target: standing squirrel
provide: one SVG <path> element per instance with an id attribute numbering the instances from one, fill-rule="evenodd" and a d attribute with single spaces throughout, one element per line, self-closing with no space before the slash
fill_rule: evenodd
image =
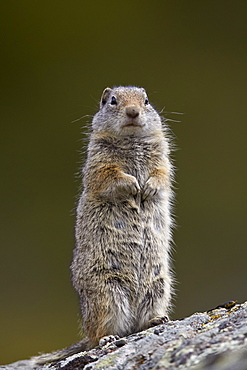
<path id="1" fill-rule="evenodd" d="M 149 102 L 146 92 L 142 87 L 121 87 L 106 88 L 101 96 L 100 108 L 93 118 L 91 134 L 87 152 L 87 157 L 83 172 L 83 191 L 78 202 L 76 226 L 76 244 L 71 268 L 73 285 L 79 296 L 82 316 L 83 330 L 87 338 L 68 348 L 49 355 L 41 355 L 39 363 L 51 361 L 79 351 L 92 348 L 117 336 L 125 336 L 165 321 L 170 307 L 171 292 L 170 251 L 172 219 L 170 213 L 172 193 L 171 187 L 172 167 L 169 157 L 169 141 L 159 115 Z"/>

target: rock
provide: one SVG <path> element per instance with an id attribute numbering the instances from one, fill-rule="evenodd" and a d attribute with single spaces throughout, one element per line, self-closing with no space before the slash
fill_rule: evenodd
<path id="1" fill-rule="evenodd" d="M 179 320 L 168 322 L 139 333 L 134 334 L 111 343 L 101 348 L 97 347 L 87 352 L 82 352 L 50 365 L 46 365 L 38 368 L 40 370 L 50 369 L 77 370 L 82 369 L 86 370 L 103 369 L 115 370 L 148 369 L 158 370 L 163 369 L 226 370 L 247 370 L 247 302 L 240 304 L 229 302 L 214 309 L 201 313 L 196 313 L 189 317 Z M 31 359 L 17 362 L 10 365 L 0 366 L 0 369 L 9 370 L 30 370 L 35 368 Z"/>

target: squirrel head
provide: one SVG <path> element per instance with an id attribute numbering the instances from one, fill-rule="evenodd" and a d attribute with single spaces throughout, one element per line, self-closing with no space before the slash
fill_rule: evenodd
<path id="1" fill-rule="evenodd" d="M 142 136 L 151 135 L 157 132 L 162 132 L 161 118 L 149 102 L 145 89 L 131 86 L 127 87 L 119 86 L 120 87 L 111 88 L 107 87 L 102 94 L 100 104 L 100 109 L 93 119 L 92 126 L 94 131 L 109 133 L 120 137 L 133 135 L 136 136 Z"/>

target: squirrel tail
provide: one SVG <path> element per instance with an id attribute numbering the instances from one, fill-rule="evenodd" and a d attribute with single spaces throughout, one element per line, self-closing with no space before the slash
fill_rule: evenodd
<path id="1" fill-rule="evenodd" d="M 51 353 L 43 354 L 39 356 L 36 356 L 32 358 L 33 365 L 43 365 L 47 363 L 50 363 L 58 361 L 63 359 L 67 357 L 80 352 L 85 351 L 90 349 L 89 339 L 88 338 L 84 338 L 84 339 L 68 347 Z"/>

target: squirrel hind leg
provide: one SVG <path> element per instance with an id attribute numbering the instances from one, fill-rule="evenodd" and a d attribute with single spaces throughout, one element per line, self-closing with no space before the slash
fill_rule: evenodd
<path id="1" fill-rule="evenodd" d="M 116 281 L 112 284 L 106 284 L 107 288 L 104 292 L 104 294 L 97 293 L 97 300 L 95 300 L 88 302 L 87 309 L 84 309 L 83 322 L 83 327 L 91 342 L 95 346 L 97 346 L 102 338 L 107 337 L 122 337 L 134 332 L 134 320 L 130 305 L 129 298 L 124 290 Z"/>
<path id="2" fill-rule="evenodd" d="M 148 328 L 154 326 L 167 322 L 169 320 L 168 315 L 169 308 L 170 302 L 170 289 L 166 289 L 166 285 L 170 286 L 165 283 L 165 279 L 159 277 L 155 282 L 154 280 L 152 287 L 146 293 L 143 298 L 138 307 L 137 314 L 139 321 L 137 327 L 137 331 L 143 330 Z"/>

